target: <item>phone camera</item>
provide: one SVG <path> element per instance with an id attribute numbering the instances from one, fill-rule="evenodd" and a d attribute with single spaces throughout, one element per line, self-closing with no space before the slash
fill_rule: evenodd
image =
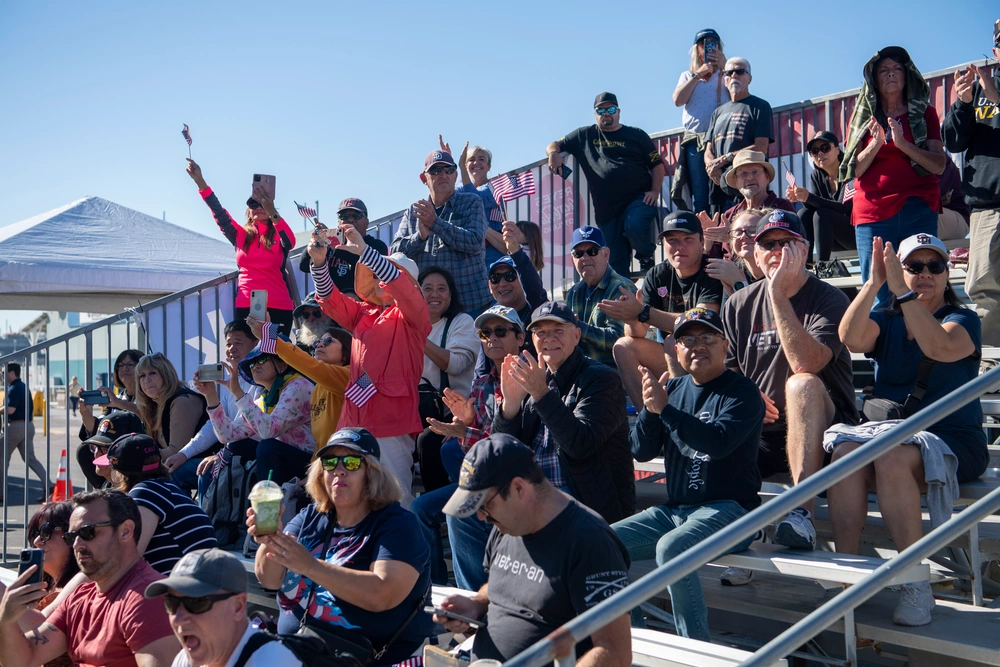
<path id="1" fill-rule="evenodd" d="M 253 181 L 256 182 L 260 182 L 261 178 L 259 174 L 255 174 L 253 177 Z"/>

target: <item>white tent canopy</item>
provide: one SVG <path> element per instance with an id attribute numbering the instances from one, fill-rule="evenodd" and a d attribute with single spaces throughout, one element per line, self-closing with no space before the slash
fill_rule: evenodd
<path id="1" fill-rule="evenodd" d="M 21 309 L 76 312 L 115 313 L 229 273 L 236 269 L 233 249 L 225 240 L 211 238 L 97 197 L 87 197 L 46 213 L 0 228 L 0 309 L 16 310 Z"/>

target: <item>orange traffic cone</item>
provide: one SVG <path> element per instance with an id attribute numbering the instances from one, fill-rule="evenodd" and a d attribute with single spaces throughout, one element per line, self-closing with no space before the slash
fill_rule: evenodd
<path id="1" fill-rule="evenodd" d="M 61 452 L 59 469 L 56 483 L 53 489 L 51 500 L 52 502 L 67 501 L 72 497 L 72 488 L 69 478 L 67 456 L 67 452 L 64 448 Z"/>

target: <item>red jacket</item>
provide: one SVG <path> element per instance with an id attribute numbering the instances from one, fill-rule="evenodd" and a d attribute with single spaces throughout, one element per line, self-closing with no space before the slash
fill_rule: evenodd
<path id="1" fill-rule="evenodd" d="M 330 297 L 318 297 L 317 301 L 324 313 L 353 334 L 349 388 L 366 371 L 377 391 L 361 408 L 346 399 L 337 428 L 356 426 L 367 428 L 376 438 L 420 433 L 423 429 L 418 407 L 419 400 L 417 387 L 422 373 L 426 339 L 431 330 L 428 309 L 423 295 L 403 271 L 398 277 L 384 286 L 394 300 L 394 304 L 386 308 L 376 306 L 347 297 L 334 286 Z"/>

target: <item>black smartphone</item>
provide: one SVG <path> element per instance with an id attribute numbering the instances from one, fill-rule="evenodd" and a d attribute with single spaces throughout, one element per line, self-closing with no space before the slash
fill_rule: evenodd
<path id="1" fill-rule="evenodd" d="M 709 37 L 704 40 L 704 53 L 706 62 L 710 62 L 717 56 L 718 46 L 718 42 L 714 37 Z"/>
<path id="2" fill-rule="evenodd" d="M 426 613 L 439 615 L 447 618 L 464 622 L 477 629 L 486 626 L 486 622 L 483 620 L 475 620 L 465 616 L 437 607 L 429 606 L 425 606 L 424 610 Z"/>
<path id="3" fill-rule="evenodd" d="M 98 390 L 85 390 L 81 392 L 79 397 L 84 405 L 106 405 L 110 403 L 110 400 L 108 395 Z"/>
<path id="4" fill-rule="evenodd" d="M 573 170 L 569 167 L 567 165 L 563 164 L 560 169 L 558 175 L 565 180 L 569 177 Z"/>
<path id="5" fill-rule="evenodd" d="M 21 550 L 18 572 L 18 577 L 33 565 L 37 565 L 37 569 L 25 583 L 28 584 L 40 583 L 42 581 L 43 567 L 43 549 L 35 548 L 27 548 Z"/>

